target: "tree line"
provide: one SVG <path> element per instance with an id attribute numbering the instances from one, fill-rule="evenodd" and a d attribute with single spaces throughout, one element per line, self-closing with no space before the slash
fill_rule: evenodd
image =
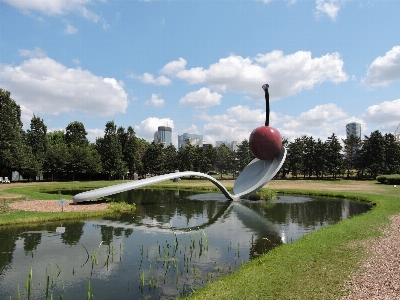
<path id="1" fill-rule="evenodd" d="M 185 148 L 176 149 L 174 145 L 166 145 L 147 141 L 137 137 L 132 127 L 124 128 L 109 120 L 105 125 L 104 136 L 97 138 L 94 143 L 89 142 L 84 124 L 78 121 L 71 122 L 63 131 L 47 132 L 47 127 L 39 116 L 33 115 L 29 129 L 23 130 L 20 106 L 10 97 L 10 93 L 0 88 L 0 177 L 11 176 L 11 172 L 16 171 L 26 179 L 33 180 L 42 173 L 45 180 L 93 180 L 100 179 L 107 180 L 131 178 L 135 172 L 141 177 L 151 174 L 157 175 L 174 172 L 176 170 L 185 171 L 189 170 L 205 173 L 212 171 L 222 174 L 238 174 L 254 157 L 250 150 L 248 140 L 243 140 L 234 151 L 223 144 L 217 147 L 209 146 L 205 148 L 192 145 L 188 142 Z M 391 133 L 383 135 L 378 131 L 373 131 L 370 136 L 364 136 L 363 140 L 353 136 L 340 142 L 336 135 L 332 134 L 325 142 L 305 135 L 290 142 L 284 139 L 283 144 L 287 149 L 287 158 L 277 177 L 284 178 L 290 176 L 298 178 L 352 176 L 374 178 L 378 175 L 400 173 L 400 147 Z"/>

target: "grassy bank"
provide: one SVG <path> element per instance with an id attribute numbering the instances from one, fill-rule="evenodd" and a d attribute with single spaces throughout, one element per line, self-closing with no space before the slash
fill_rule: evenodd
<path id="1" fill-rule="evenodd" d="M 374 205 L 373 209 L 369 212 L 338 223 L 303 237 L 295 243 L 282 245 L 262 256 L 247 263 L 236 272 L 217 281 L 194 293 L 190 298 L 197 299 L 241 299 L 245 297 L 249 299 L 338 299 L 345 294 L 344 284 L 351 274 L 357 271 L 361 263 L 368 255 L 361 243 L 381 235 L 382 229 L 389 223 L 389 216 L 400 213 L 400 190 L 390 186 L 367 181 L 350 181 L 346 180 L 334 181 L 283 180 L 270 182 L 268 187 L 280 193 L 291 193 L 343 197 L 359 201 L 366 201 Z M 178 183 L 169 181 L 155 185 L 157 188 L 184 189 L 193 189 L 205 191 L 216 191 L 211 183 L 205 180 L 184 180 Z M 38 194 L 33 194 L 32 186 L 12 189 L 4 189 L 0 191 L 4 196 L 23 195 L 30 192 L 29 197 L 38 196 L 43 192 L 37 189 Z M 228 187 L 232 187 L 233 181 L 227 181 L 223 183 Z M 28 213 L 25 217 L 29 217 L 33 213 Z"/>
<path id="2" fill-rule="evenodd" d="M 73 198 L 72 194 L 67 194 L 66 191 L 77 190 L 77 191 L 88 190 L 107 186 L 124 182 L 122 181 L 100 181 L 98 182 L 69 182 L 61 183 L 57 182 L 37 183 L 19 183 L 7 185 L 4 184 L 0 185 L 0 226 L 5 225 L 28 224 L 73 219 L 85 219 L 98 217 L 115 214 L 132 209 L 126 205 L 116 203 L 111 205 L 108 210 L 104 211 L 80 212 L 32 212 L 10 209 L 8 205 L 15 201 L 28 200 L 55 200 L 64 199 L 69 200 Z"/>

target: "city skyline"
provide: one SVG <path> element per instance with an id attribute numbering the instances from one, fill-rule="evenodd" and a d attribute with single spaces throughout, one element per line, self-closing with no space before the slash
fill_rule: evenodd
<path id="1" fill-rule="evenodd" d="M 114 119 L 116 126 L 133 127 L 137 136 L 151 142 L 159 126 L 172 127 L 172 143 L 178 147 L 178 133 L 202 134 L 205 142 L 214 144 L 218 141 L 241 141 L 248 138 L 252 130 L 265 124 L 265 105 L 262 85 L 268 82 L 271 101 L 270 125 L 276 128 L 290 141 L 307 134 L 325 141 L 333 132 L 340 138 L 346 138 L 345 124 L 356 122 L 361 124 L 363 136 L 378 129 L 383 133 L 394 133 L 400 122 L 400 21 L 398 17 L 400 1 L 294 0 L 181 1 L 47 0 L 36 1 L 0 0 L 0 87 L 11 92 L 11 97 L 21 106 L 24 129 L 28 128 L 33 114 L 42 117 L 49 131 L 62 130 L 74 120 L 84 123 L 90 142 L 103 135 L 106 122 Z"/>

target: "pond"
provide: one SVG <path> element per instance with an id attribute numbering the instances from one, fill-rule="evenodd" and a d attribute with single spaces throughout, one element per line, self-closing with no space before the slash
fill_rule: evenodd
<path id="1" fill-rule="evenodd" d="M 239 268 L 243 263 L 268 251 L 277 245 L 293 242 L 308 233 L 370 210 L 368 205 L 347 200 L 298 196 L 280 196 L 278 200 L 267 202 L 242 201 L 230 202 L 221 194 L 197 194 L 185 191 L 159 190 L 144 189 L 126 192 L 114 196 L 116 201 L 122 200 L 136 204 L 137 210 L 133 213 L 111 218 L 14 227 L 0 227 L 0 299 L 48 299 L 52 298 L 85 299 L 89 294 L 95 299 L 174 299 L 179 296 L 186 295 L 212 281 Z"/>

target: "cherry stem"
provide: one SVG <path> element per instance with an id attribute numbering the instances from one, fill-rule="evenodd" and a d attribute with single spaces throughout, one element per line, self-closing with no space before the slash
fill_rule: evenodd
<path id="1" fill-rule="evenodd" d="M 265 92 L 266 108 L 266 117 L 265 126 L 269 126 L 270 107 L 269 100 L 269 94 L 268 90 L 269 86 L 268 84 L 265 84 L 261 87 L 263 88 Z"/>

